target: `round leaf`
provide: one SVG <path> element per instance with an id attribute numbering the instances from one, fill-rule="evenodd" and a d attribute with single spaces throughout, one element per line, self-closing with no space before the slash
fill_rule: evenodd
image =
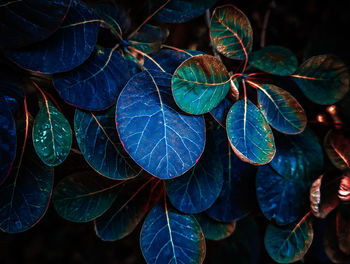
<path id="1" fill-rule="evenodd" d="M 197 220 L 200 225 L 206 239 L 213 240 L 219 240 L 224 239 L 230 236 L 234 231 L 236 226 L 236 222 L 232 222 L 226 223 L 216 221 L 204 214 L 197 214 L 199 215 L 195 215 L 195 216 Z"/>

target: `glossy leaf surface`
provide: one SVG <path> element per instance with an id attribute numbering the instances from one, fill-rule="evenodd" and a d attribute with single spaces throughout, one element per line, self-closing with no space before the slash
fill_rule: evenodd
<path id="1" fill-rule="evenodd" d="M 56 185 L 53 195 L 53 204 L 58 214 L 65 219 L 75 222 L 87 222 L 92 220 L 103 214 L 111 206 L 115 199 L 118 192 L 122 187 L 123 182 L 117 182 L 103 177 L 91 171 L 86 171 L 73 174 L 66 177 Z"/>
<path id="2" fill-rule="evenodd" d="M 0 8 L 0 48 L 18 48 L 43 40 L 55 32 L 63 21 L 70 7 L 71 0 L 55 0 L 51 1 L 39 0 L 31 0 L 29 4 L 27 1 L 1 1 Z"/>
<path id="3" fill-rule="evenodd" d="M 35 150 L 37 154 L 44 163 L 49 166 L 56 166 L 62 163 L 67 157 L 70 151 L 72 143 L 72 133 L 69 122 L 59 110 L 49 101 L 45 101 L 38 114 L 36 117 L 33 128 L 33 142 Z"/>
<path id="4" fill-rule="evenodd" d="M 269 124 L 280 132 L 290 134 L 296 134 L 300 133 L 305 129 L 307 122 L 307 118 L 305 113 L 302 107 L 292 95 L 286 91 L 282 89 L 277 86 L 270 84 L 263 84 L 259 85 L 258 94 L 258 102 L 261 110 L 265 116 Z"/>
<path id="5" fill-rule="evenodd" d="M 197 55 L 186 60 L 176 70 L 172 78 L 172 87 L 173 95 L 177 105 L 185 112 L 193 114 L 201 114 L 209 112 L 215 107 L 224 99 L 230 88 L 230 77 L 223 63 L 214 57 L 209 55 Z"/>
<path id="6" fill-rule="evenodd" d="M 105 241 L 114 241 L 123 238 L 131 233 L 141 221 L 149 210 L 157 203 L 162 196 L 163 186 L 161 180 L 150 177 L 139 177 L 132 180 L 125 185 L 118 194 L 114 203 L 108 211 L 95 220 L 95 229 L 98 237 Z"/>
<path id="7" fill-rule="evenodd" d="M 91 56 L 84 64 L 70 72 L 55 75 L 53 79 L 54 85 L 60 96 L 69 104 L 84 109 L 94 111 L 106 109 L 116 103 L 117 98 L 122 89 L 130 77 L 129 74 L 128 65 L 123 58 L 120 53 L 111 49 L 98 49 L 96 48 Z"/>
<path id="8" fill-rule="evenodd" d="M 95 21 L 96 17 L 92 10 L 88 6 L 82 2 L 77 0 L 72 0 L 71 6 L 66 18 L 58 31 L 54 33 L 51 37 L 37 44 L 14 50 L 5 50 L 4 53 L 8 57 L 14 62 L 23 68 L 29 70 L 48 74 L 68 71 L 80 65 L 89 57 L 93 50 L 97 40 L 97 36 L 101 22 Z"/>
<path id="9" fill-rule="evenodd" d="M 205 255 L 205 239 L 200 227 L 194 216 L 180 214 L 168 208 L 162 204 L 157 204 L 149 213 L 146 218 L 141 231 L 140 240 L 141 249 L 146 262 L 150 264 L 153 263 L 157 264 L 164 263 L 202 263 Z"/>
<path id="10" fill-rule="evenodd" d="M 333 165 L 339 169 L 344 170 L 350 168 L 350 129 L 332 129 L 326 134 L 324 141 L 324 147 L 327 154 Z"/>
<path id="11" fill-rule="evenodd" d="M 238 60 L 248 59 L 247 54 L 249 54 L 252 49 L 253 39 L 253 32 L 250 23 L 248 19 L 242 11 L 232 5 L 224 5 L 215 9 L 212 16 L 210 26 L 210 36 L 216 49 L 222 54 L 229 58 L 234 59 L 240 59 Z"/>
<path id="12" fill-rule="evenodd" d="M 275 146 L 273 134 L 262 112 L 249 100 L 239 100 L 231 108 L 227 116 L 227 121 L 226 125 L 227 133 L 231 146 L 233 150 L 239 158 L 246 162 L 258 165 L 269 163 L 275 155 Z"/>
<path id="13" fill-rule="evenodd" d="M 206 239 L 213 240 L 220 240 L 229 237 L 234 231 L 236 226 L 236 222 L 229 222 L 227 223 L 215 221 L 203 213 L 204 214 L 199 214 L 195 216 L 201 228 Z"/>
<path id="14" fill-rule="evenodd" d="M 282 76 L 286 76 L 294 73 L 298 66 L 297 58 L 295 56 L 289 49 L 281 46 L 277 46 L 271 45 L 272 46 L 267 46 L 257 51 L 253 52 L 249 55 L 249 63 L 256 68 L 265 72 L 266 72 Z"/>
<path id="15" fill-rule="evenodd" d="M 127 84 L 121 93 L 118 100 L 116 111 L 116 122 L 119 135 L 123 145 L 126 150 L 135 161 L 143 168 L 154 176 L 164 179 L 169 179 L 181 175 L 191 168 L 197 161 L 203 152 L 205 143 L 205 129 L 204 118 L 201 116 L 191 116 L 180 113 L 172 97 L 170 86 L 171 75 L 166 73 L 149 71 L 145 71 L 134 76 Z"/>
<path id="16" fill-rule="evenodd" d="M 293 76 L 293 81 L 296 82 L 307 98 L 316 103 L 321 104 L 332 104 L 339 101 L 349 90 L 349 73 L 344 63 L 337 57 L 330 55 L 320 55 L 309 58 L 301 65 L 299 67 Z"/>
<path id="17" fill-rule="evenodd" d="M 267 228 L 264 240 L 266 249 L 268 253 L 273 260 L 279 263 L 290 263 L 302 260 L 311 245 L 313 239 L 313 235 L 312 220 L 308 215 L 295 225 L 291 225 L 286 227 L 277 227 L 270 224 Z"/>

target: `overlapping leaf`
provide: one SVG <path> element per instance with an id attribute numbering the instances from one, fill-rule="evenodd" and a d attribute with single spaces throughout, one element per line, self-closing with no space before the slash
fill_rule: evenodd
<path id="1" fill-rule="evenodd" d="M 203 233 L 206 239 L 213 240 L 220 240 L 229 237 L 234 231 L 236 226 L 236 222 L 227 222 L 229 223 L 215 221 L 206 215 L 206 214 L 202 213 L 202 214 L 195 215 L 196 218 L 201 227 Z"/>
<path id="2" fill-rule="evenodd" d="M 214 108 L 209 112 L 213 117 L 222 127 L 226 127 L 226 123 L 227 115 L 229 111 L 233 104 L 231 100 L 227 98 L 224 98 L 218 106 Z"/>
<path id="3" fill-rule="evenodd" d="M 324 148 L 329 158 L 335 167 L 339 169 L 344 170 L 350 168 L 350 130 L 342 128 L 344 129 L 339 129 L 335 130 L 333 129 L 329 131 L 325 137 L 324 142 Z"/>
<path id="4" fill-rule="evenodd" d="M 181 175 L 191 168 L 197 161 L 201 155 L 204 149 L 205 139 L 205 128 L 203 116 L 191 116 L 180 113 L 172 97 L 170 87 L 171 75 L 166 73 L 149 71 L 145 71 L 134 76 L 127 84 L 121 93 L 119 97 L 116 109 L 116 122 L 119 135 L 123 145 L 132 158 L 143 168 L 154 176 L 165 179 L 169 179 Z"/>

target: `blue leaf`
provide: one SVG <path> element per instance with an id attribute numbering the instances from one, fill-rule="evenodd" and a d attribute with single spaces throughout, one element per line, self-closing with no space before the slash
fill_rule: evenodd
<path id="1" fill-rule="evenodd" d="M 74 122 L 74 129 L 79 148 L 87 162 L 99 173 L 107 177 L 120 180 L 134 177 L 141 171 L 125 151 L 119 139 L 115 126 L 115 107 L 111 107 L 107 112 L 101 113 L 90 113 L 81 111 L 77 109 L 75 113 Z"/>
<path id="2" fill-rule="evenodd" d="M 43 0 L 31 0 L 30 2 L 26 1 L 1 1 L 0 12 L 0 48 L 19 48 L 45 39 L 55 32 L 63 21 L 69 9 L 72 0 L 53 0 L 49 1 Z"/>
<path id="3" fill-rule="evenodd" d="M 141 231 L 140 240 L 141 249 L 146 262 L 150 264 L 175 263 L 202 263 L 205 255 L 205 239 L 200 227 L 194 216 L 180 214 L 170 209 L 159 204 L 150 211 L 146 218 Z"/>
<path id="4" fill-rule="evenodd" d="M 89 59 L 84 64 L 70 72 L 54 75 L 53 79 L 54 85 L 60 96 L 68 103 L 80 108 L 93 111 L 106 109 L 116 103 L 117 97 L 129 78 L 129 72 L 127 64 L 119 52 L 112 49 L 98 49 L 96 48 Z"/>
<path id="5" fill-rule="evenodd" d="M 7 103 L 9 108 L 14 115 L 15 113 L 19 107 L 19 105 L 22 105 L 24 96 L 23 94 L 21 81 L 18 75 L 17 75 L 12 72 L 7 71 L 3 69 L 0 72 L 0 96 L 3 96 Z M 5 65 L 0 65 L 0 67 L 5 67 Z"/>
<path id="6" fill-rule="evenodd" d="M 87 5 L 82 2 L 77 0 L 73 0 L 71 7 L 64 22 L 57 32 L 56 32 L 49 38 L 41 42 L 31 46 L 13 50 L 8 49 L 4 51 L 5 55 L 21 67 L 28 70 L 38 72 L 49 74 L 67 71 L 71 70 L 80 65 L 89 57 L 93 50 L 97 40 L 97 36 L 101 22 L 94 20 L 97 18 L 91 9 Z"/>
<path id="7" fill-rule="evenodd" d="M 231 100 L 226 97 L 226 98 L 223 99 L 220 104 L 214 108 L 209 112 L 213 117 L 222 127 L 226 127 L 226 123 L 227 115 L 229 111 L 233 104 Z"/>
<path id="8" fill-rule="evenodd" d="M 171 87 L 171 75 L 166 73 L 149 71 L 145 71 L 134 76 L 127 84 L 121 93 L 118 100 L 116 111 L 116 120 L 118 132 L 126 150 L 135 161 L 148 172 L 157 177 L 164 179 L 169 179 L 181 175 L 191 168 L 197 161 L 203 152 L 205 143 L 205 125 L 203 116 L 190 116 L 181 113 L 176 105 L 172 96 Z"/>

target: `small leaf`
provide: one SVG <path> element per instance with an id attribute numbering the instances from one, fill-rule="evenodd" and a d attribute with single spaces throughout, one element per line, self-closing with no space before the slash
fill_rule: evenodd
<path id="1" fill-rule="evenodd" d="M 33 142 L 35 150 L 37 154 L 44 163 L 49 166 L 56 166 L 62 163 L 67 157 L 70 151 L 72 143 L 72 133 L 69 122 L 64 116 L 51 102 L 46 100 L 40 110 L 35 120 L 33 128 Z"/>
<path id="2" fill-rule="evenodd" d="M 165 205 L 165 207 L 158 203 L 149 213 L 146 218 L 141 231 L 140 240 L 141 249 L 144 257 L 147 263 L 202 263 L 205 256 L 205 241 L 204 236 L 198 223 L 193 215 L 186 215 L 180 214 L 170 209 Z"/>
<path id="3" fill-rule="evenodd" d="M 131 157 L 143 168 L 154 176 L 164 179 L 169 179 L 183 174 L 192 167 L 193 167 L 203 152 L 205 143 L 205 129 L 204 118 L 201 116 L 191 116 L 180 113 L 172 97 L 170 87 L 171 75 L 163 72 L 145 71 L 134 76 L 127 84 L 121 93 L 119 97 L 116 109 L 116 120 L 117 128 L 122 144 Z"/>
<path id="4" fill-rule="evenodd" d="M 350 133 L 349 129 L 331 129 L 327 134 L 324 139 L 324 149 L 334 166 L 341 170 L 345 170 L 350 168 Z"/>
<path id="5" fill-rule="evenodd" d="M 271 45 L 272 46 L 267 46 L 257 51 L 253 52 L 249 55 L 249 63 L 256 68 L 265 72 L 266 72 L 282 76 L 286 76 L 294 73 L 298 66 L 297 58 L 295 56 L 289 49 L 281 46 L 277 46 Z"/>
<path id="6" fill-rule="evenodd" d="M 62 217 L 70 221 L 77 222 L 87 222 L 92 220 L 103 214 L 107 210 L 108 210 L 116 198 L 118 192 L 122 187 L 116 188 L 125 182 L 121 181 L 118 182 L 102 177 L 95 173 L 90 171 L 86 171 L 73 174 L 66 177 L 56 185 L 53 195 L 53 204 L 58 214 Z"/>
<path id="7" fill-rule="evenodd" d="M 223 63 L 214 57 L 209 55 L 197 55 L 186 60 L 176 70 L 172 78 L 172 89 L 174 98 L 177 105 L 185 112 L 193 114 L 201 114 L 209 112 L 215 107 L 224 99 L 230 88 L 230 77 Z"/>
<path id="8" fill-rule="evenodd" d="M 69 72 L 54 75 L 53 79 L 54 85 L 59 94 L 67 103 L 86 110 L 96 111 L 106 109 L 116 103 L 117 98 L 122 89 L 130 77 L 129 74 L 128 65 L 119 52 L 112 49 L 98 49 L 96 47 L 90 58 L 83 64 L 79 67 Z"/>
<path id="9" fill-rule="evenodd" d="M 292 225 L 287 227 L 276 227 L 271 224 L 268 226 L 265 235 L 265 246 L 268 253 L 273 260 L 279 263 L 290 263 L 298 261 L 303 259 L 306 253 L 311 245 L 313 238 L 314 233 L 313 231 L 311 218 L 308 213 L 306 216 L 299 221 L 296 225 Z"/>
<path id="10" fill-rule="evenodd" d="M 349 202 L 350 200 L 350 172 L 348 171 L 347 171 L 343 173 L 339 187 L 338 194 L 339 199 L 343 202 Z"/>
<path id="11" fill-rule="evenodd" d="M 111 107 L 107 112 L 99 113 L 84 112 L 77 109 L 75 113 L 74 124 L 75 133 L 79 148 L 87 162 L 98 172 L 107 177 L 112 179 L 121 180 L 135 177 L 140 171 L 140 170 L 124 149 L 119 139 L 115 126 L 115 107 Z"/>
<path id="12" fill-rule="evenodd" d="M 226 127 L 229 140 L 233 150 L 239 158 L 246 162 L 256 165 L 260 165 L 268 163 L 271 161 L 275 154 L 275 146 L 273 134 L 262 112 L 249 100 L 240 100 L 233 105 L 228 113 Z"/>
<path id="13" fill-rule="evenodd" d="M 232 222 L 226 223 L 216 221 L 212 219 L 203 213 L 199 214 L 195 215 L 195 216 L 197 220 L 200 225 L 206 239 L 213 240 L 219 240 L 224 239 L 230 236 L 234 231 L 236 226 L 236 222 Z"/>
<path id="14" fill-rule="evenodd" d="M 105 241 L 113 241 L 121 239 L 130 234 L 142 220 L 146 214 L 159 200 L 162 196 L 163 186 L 161 180 L 151 177 L 139 177 L 130 181 L 120 190 L 114 203 L 108 211 L 95 220 L 95 229 L 98 237 Z"/>
<path id="15" fill-rule="evenodd" d="M 338 102 L 349 90 L 349 74 L 345 65 L 340 59 L 332 55 L 318 55 L 310 58 L 303 63 L 292 76 L 294 83 L 295 81 L 307 98 L 316 103 L 321 104 L 332 104 Z"/>
<path id="16" fill-rule="evenodd" d="M 300 133 L 305 129 L 307 122 L 307 118 L 305 113 L 302 107 L 292 95 L 286 91 L 274 85 L 270 84 L 264 84 L 260 85 L 256 85 L 259 87 L 258 92 L 258 102 L 261 110 L 265 116 L 270 125 L 279 131 L 283 133 L 292 134 L 296 134 Z"/>
<path id="17" fill-rule="evenodd" d="M 5 55 L 21 67 L 27 70 L 49 74 L 67 71 L 71 70 L 80 65 L 89 57 L 93 50 L 97 40 L 97 36 L 101 22 L 96 21 L 96 17 L 92 10 L 87 5 L 80 1 L 76 0 L 72 0 L 72 4 L 66 18 L 60 28 L 51 36 L 47 39 L 34 45 L 18 49 L 10 50 L 11 49 L 4 50 Z M 39 20 L 38 16 L 35 20 Z"/>
<path id="18" fill-rule="evenodd" d="M 248 59 L 247 54 L 251 53 L 253 41 L 253 33 L 252 28 L 248 19 L 242 11 L 232 5 L 225 5 L 216 8 L 213 13 L 211 20 L 210 27 L 210 36 L 215 47 L 218 51 L 227 57 L 233 59 L 240 59 L 238 60 Z"/>

